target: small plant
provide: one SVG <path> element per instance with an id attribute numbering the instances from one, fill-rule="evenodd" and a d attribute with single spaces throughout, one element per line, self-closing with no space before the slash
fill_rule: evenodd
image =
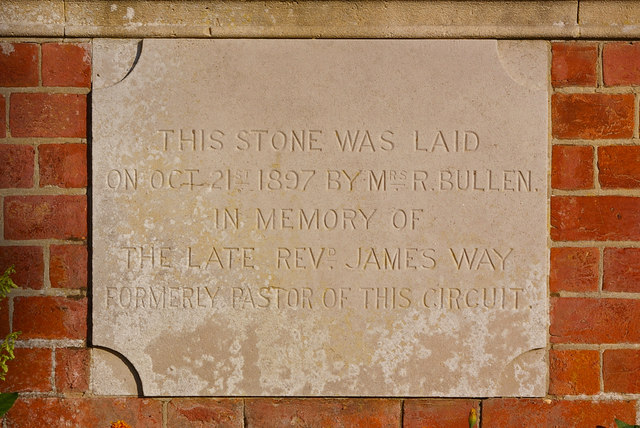
<path id="1" fill-rule="evenodd" d="M 0 380 L 5 380 L 6 375 L 8 371 L 8 367 L 6 362 L 15 358 L 14 351 L 15 341 L 20 333 L 21 332 L 13 332 L 9 333 L 0 345 Z"/>
<path id="2" fill-rule="evenodd" d="M 477 413 L 475 408 L 472 408 L 469 415 L 469 428 L 473 428 L 476 426 L 477 422 Z"/>
<path id="3" fill-rule="evenodd" d="M 15 342 L 20 332 L 12 332 L 7 335 L 0 345 L 0 380 L 4 381 L 8 370 L 7 361 L 11 360 L 15 358 L 14 351 Z M 11 276 L 15 271 L 14 266 L 10 266 L 0 277 L 0 298 L 5 298 L 13 288 L 17 288 L 17 286 L 11 278 Z M 12 392 L 14 393 L 0 393 L 0 419 L 11 408 L 18 397 L 18 393 Z"/>
<path id="4" fill-rule="evenodd" d="M 640 425 L 631 425 L 624 422 L 616 418 L 615 421 L 617 428 L 640 428 Z"/>
<path id="5" fill-rule="evenodd" d="M 11 275 L 15 273 L 15 269 L 13 265 L 6 269 L 4 273 L 0 277 L 0 298 L 5 298 L 13 288 L 14 289 L 18 287 L 12 279 Z"/>

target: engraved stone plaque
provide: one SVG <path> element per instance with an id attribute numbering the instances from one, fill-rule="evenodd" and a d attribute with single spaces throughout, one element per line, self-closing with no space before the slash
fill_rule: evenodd
<path id="1" fill-rule="evenodd" d="M 548 131 L 547 45 L 543 42 L 504 42 L 483 40 L 142 40 L 95 42 L 92 151 L 93 344 L 117 352 L 137 371 L 144 395 L 237 396 L 535 396 L 545 395 L 547 330 L 547 165 Z"/>

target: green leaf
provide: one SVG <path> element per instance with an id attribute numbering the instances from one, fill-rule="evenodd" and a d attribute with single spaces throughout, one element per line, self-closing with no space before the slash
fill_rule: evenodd
<path id="1" fill-rule="evenodd" d="M 617 428 L 640 428 L 640 425 L 631 425 L 624 422 L 616 418 L 615 421 Z"/>
<path id="2" fill-rule="evenodd" d="M 4 416 L 5 413 L 11 408 L 18 397 L 18 393 L 0 393 L 0 418 Z"/>
<path id="3" fill-rule="evenodd" d="M 8 267 L 2 275 L 0 275 L 0 298 L 4 298 L 13 288 L 17 288 L 17 286 L 11 278 L 11 274 L 15 273 L 15 269 L 13 265 Z"/>
<path id="4" fill-rule="evenodd" d="M 15 358 L 14 351 L 15 342 L 18 336 L 22 332 L 13 332 L 8 334 L 4 340 L 0 344 L 0 380 L 5 380 L 6 375 L 8 371 L 8 367 L 6 362 Z"/>

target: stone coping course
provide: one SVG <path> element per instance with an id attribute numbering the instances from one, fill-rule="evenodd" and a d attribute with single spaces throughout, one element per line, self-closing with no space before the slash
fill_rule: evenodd
<path id="1" fill-rule="evenodd" d="M 86 0 L 0 0 L 0 37 L 155 37 L 225 38 L 246 37 L 279 38 L 538 38 L 546 39 L 581 38 L 630 39 L 640 37 L 640 2 L 629 0 L 468 1 L 420 0 L 394 1 L 375 0 L 355 1 L 344 0 L 260 1 L 229 0 L 213 1 L 126 0 L 122 1 Z"/>

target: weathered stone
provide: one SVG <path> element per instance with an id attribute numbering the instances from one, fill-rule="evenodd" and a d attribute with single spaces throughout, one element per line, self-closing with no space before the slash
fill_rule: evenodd
<path id="1" fill-rule="evenodd" d="M 579 10 L 580 36 L 586 38 L 613 37 L 630 38 L 634 39 L 640 37 L 640 3 L 634 0 L 581 0 Z"/>
<path id="2" fill-rule="evenodd" d="M 577 1 L 424 1 L 414 0 L 401 2 L 378 0 L 356 1 L 339 1 L 327 0 L 298 2 L 289 1 L 248 2 L 243 0 L 203 1 L 137 1 L 133 0 L 113 2 L 70 0 L 66 2 L 66 35 L 88 37 L 150 37 L 405 37 L 499 37 L 506 38 L 529 37 L 572 37 L 578 35 L 577 16 Z"/>
<path id="3" fill-rule="evenodd" d="M 378 0 L 357 1 L 343 0 L 321 0 L 298 2 L 291 0 L 269 0 L 262 2 L 237 0 L 205 1 L 128 0 L 113 2 L 98 0 L 0 0 L 0 36 L 141 37 L 266 37 L 347 38 L 354 37 L 387 38 L 401 37 L 416 38 L 439 38 L 490 37 L 511 39 L 524 38 L 602 38 L 635 39 L 640 35 L 640 5 L 634 0 L 582 0 L 578 8 L 578 0 L 539 0 L 535 1 L 471 0 L 390 1 Z"/>
<path id="4" fill-rule="evenodd" d="M 110 53 L 107 43 L 93 53 L 103 84 L 93 90 L 93 343 L 119 352 L 137 369 L 145 395 L 185 395 L 532 396 L 545 394 L 547 323 L 547 89 L 548 45 L 543 42 L 452 41 L 186 40 L 144 40 L 137 61 L 120 60 L 134 68 L 111 67 L 117 78 L 98 67 Z"/>
<path id="5" fill-rule="evenodd" d="M 7 36 L 64 36 L 64 31 L 65 21 L 64 12 L 65 8 L 63 0 L 0 0 L 0 35 Z"/>
<path id="6" fill-rule="evenodd" d="M 91 378 L 90 388 L 92 393 L 96 395 L 138 395 L 136 381 L 130 370 L 121 359 L 114 354 L 101 349 L 93 348 L 91 351 L 91 362 L 90 369 L 91 373 L 90 380 Z"/>

